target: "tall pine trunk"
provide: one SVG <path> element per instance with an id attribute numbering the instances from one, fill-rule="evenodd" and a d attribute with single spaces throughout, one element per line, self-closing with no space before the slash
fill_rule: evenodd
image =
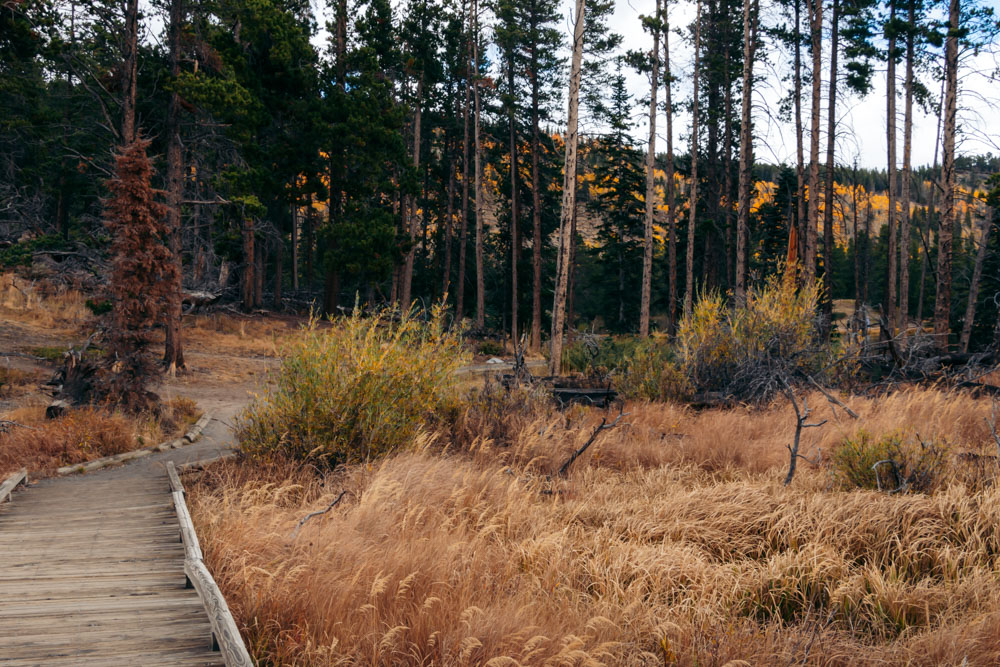
<path id="1" fill-rule="evenodd" d="M 804 141 L 804 127 L 802 117 L 802 75 L 801 52 L 802 41 L 801 28 L 801 0 L 794 0 L 794 29 L 793 34 L 795 42 L 794 47 L 794 88 L 793 97 L 795 121 L 796 149 L 797 201 L 795 222 L 789 221 L 790 226 L 796 224 L 798 242 L 796 248 L 800 264 L 800 269 L 804 267 L 806 258 L 805 241 L 807 230 L 807 210 L 805 184 Z"/>
<path id="2" fill-rule="evenodd" d="M 698 142 L 699 120 L 699 87 L 701 20 L 701 0 L 697 0 L 695 26 L 692 116 L 692 130 L 690 143 L 691 165 L 691 180 L 689 190 L 689 218 L 687 234 L 686 261 L 686 281 L 684 301 L 684 316 L 690 315 L 693 307 L 694 279 L 694 250 L 697 213 L 698 189 Z"/>
<path id="3" fill-rule="evenodd" d="M 914 61 L 915 55 L 914 37 L 915 13 L 915 0 L 908 0 L 908 27 L 906 41 L 906 65 L 905 82 L 904 125 L 902 181 L 899 245 L 900 256 L 899 265 L 899 293 L 898 326 L 905 335 L 909 313 L 909 284 L 911 169 L 913 110 Z"/>
<path id="4" fill-rule="evenodd" d="M 958 34 L 960 27 L 960 0 L 950 0 L 949 13 L 949 27 L 945 51 L 945 81 L 946 85 L 944 123 L 942 170 L 943 213 L 939 218 L 938 231 L 938 257 L 934 331 L 937 347 L 942 350 L 947 350 L 950 325 L 952 274 L 952 239 L 957 220 L 955 189 L 955 157 L 958 69 Z"/>
<path id="5" fill-rule="evenodd" d="M 530 49 L 532 128 L 531 153 L 532 205 L 532 317 L 530 341 L 530 349 L 532 353 L 539 354 L 541 350 L 542 306 L 541 302 L 542 284 L 542 252 L 543 240 L 541 218 L 540 134 L 540 88 L 538 76 L 539 64 L 537 43 L 533 42 Z M 532 1 L 532 16 L 535 20 L 536 2 Z"/>
<path id="6" fill-rule="evenodd" d="M 518 345 L 518 273 L 520 249 L 519 202 L 518 173 L 519 169 L 518 158 L 516 121 L 514 107 L 514 68 L 513 55 L 507 69 L 508 83 L 511 97 L 508 107 L 509 139 L 509 171 L 511 194 L 510 242 L 511 248 L 511 338 L 514 345 Z"/>
<path id="7" fill-rule="evenodd" d="M 673 336 L 676 331 L 677 303 L 677 237 L 675 175 L 672 128 L 673 124 L 672 93 L 672 78 L 670 66 L 669 27 L 669 7 L 665 7 L 663 36 L 664 44 L 664 75 L 666 126 L 667 159 L 665 174 L 665 193 L 667 210 L 668 242 L 668 304 L 667 323 L 668 335 Z"/>
<path id="8" fill-rule="evenodd" d="M 987 253 L 987 247 L 992 226 L 992 211 L 988 206 L 981 228 L 978 248 L 975 261 L 973 274 L 971 279 L 965 316 L 959 342 L 959 352 L 967 354 L 971 335 L 971 330 L 974 323 L 976 308 L 984 261 Z"/>
<path id="9" fill-rule="evenodd" d="M 743 60 L 742 83 L 739 179 L 738 216 L 736 242 L 735 296 L 739 303 L 745 301 L 747 268 L 747 233 L 749 226 L 749 215 L 751 202 L 753 149 L 751 119 L 752 99 L 753 66 L 756 38 L 756 3 L 745 2 L 743 13 Z"/>
<path id="10" fill-rule="evenodd" d="M 808 204 L 807 227 L 804 239 L 805 251 L 804 277 L 806 282 L 811 282 L 815 279 L 819 209 L 819 157 L 822 73 L 821 64 L 822 50 L 823 0 L 810 0 L 810 24 L 812 55 L 812 83 L 810 133 L 810 158 L 808 182 Z"/>
<path id="11" fill-rule="evenodd" d="M 470 26 L 468 36 L 468 51 L 466 55 L 466 81 L 463 111 L 462 175 L 462 206 L 457 285 L 455 320 L 461 322 L 465 316 L 466 268 L 469 203 L 469 151 L 471 94 L 473 78 L 472 55 L 471 7 L 470 9 Z"/>
<path id="12" fill-rule="evenodd" d="M 896 308 L 898 276 L 897 261 L 897 198 L 898 186 L 896 164 L 896 79 L 895 68 L 896 56 L 895 13 L 896 9 L 895 0 L 890 0 L 890 19 L 888 45 L 887 84 L 887 163 L 888 185 L 888 250 L 887 287 L 884 311 L 890 330 L 897 325 Z"/>
<path id="13" fill-rule="evenodd" d="M 404 218 L 408 231 L 411 247 L 406 256 L 401 278 L 400 297 L 400 303 L 403 309 L 409 309 L 412 297 L 412 285 L 418 228 L 418 224 L 416 212 L 417 204 L 415 196 L 410 195 L 404 203 Z M 421 73 L 416 90 L 416 106 L 414 111 L 413 130 L 412 163 L 415 170 L 419 170 L 420 166 L 422 110 L 423 102 L 424 75 Z"/>
<path id="14" fill-rule="evenodd" d="M 475 246 L 476 292 L 475 326 L 480 329 L 485 328 L 485 298 L 483 216 L 482 170 L 481 115 L 481 104 L 479 88 L 479 41 L 478 0 L 473 0 L 473 8 L 470 20 L 473 25 L 472 35 L 473 47 L 474 134 L 475 204 Z"/>
<path id="15" fill-rule="evenodd" d="M 568 119 L 566 136 L 564 178 L 560 220 L 560 236 L 558 266 L 553 308 L 549 370 L 551 375 L 559 375 L 561 371 L 565 311 L 567 298 L 573 211 L 576 203 L 576 172 L 578 140 L 578 111 L 584 37 L 584 24 L 585 0 L 576 0 L 576 10 L 568 101 Z"/>
<path id="16" fill-rule="evenodd" d="M 828 94 L 827 140 L 824 203 L 824 221 L 823 268 L 824 292 L 822 301 L 823 327 L 828 336 L 831 330 L 833 319 L 833 284 L 834 274 L 832 264 L 834 240 L 833 228 L 834 220 L 834 186 L 835 164 L 836 112 L 838 72 L 839 0 L 833 0 L 832 5 L 831 29 L 830 70 Z"/>
<path id="17" fill-rule="evenodd" d="M 654 43 L 651 55 L 651 77 L 649 115 L 649 125 L 646 168 L 643 256 L 639 336 L 644 337 L 649 336 L 652 278 L 653 252 L 653 227 L 655 207 L 655 155 L 657 92 L 659 85 L 659 26 L 661 7 L 661 0 L 656 0 L 656 9 L 653 31 Z"/>
<path id="18" fill-rule="evenodd" d="M 121 144 L 127 146 L 137 140 L 136 123 L 136 111 L 138 48 L 138 0 L 127 0 L 126 4 L 125 27 L 123 56 L 123 70 Z"/>
<path id="19" fill-rule="evenodd" d="M 181 210 L 184 184 L 182 147 L 180 133 L 180 101 L 178 92 L 172 91 L 168 103 L 166 129 L 167 136 L 166 167 L 167 226 L 169 237 L 169 246 L 176 269 L 172 274 L 172 284 L 169 288 L 165 317 L 165 344 L 163 361 L 168 373 L 173 376 L 177 369 L 185 367 L 180 326 L 182 303 L 182 223 Z M 169 64 L 172 79 L 176 80 L 180 73 L 180 45 L 183 16 L 183 0 L 171 0 L 168 33 Z"/>

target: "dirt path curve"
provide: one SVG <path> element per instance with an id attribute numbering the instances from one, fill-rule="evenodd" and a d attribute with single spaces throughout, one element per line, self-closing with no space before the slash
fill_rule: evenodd
<path id="1" fill-rule="evenodd" d="M 212 458 L 230 449 L 232 441 L 230 424 L 245 402 L 248 386 L 197 386 L 182 382 L 164 387 L 163 394 L 179 393 L 193 398 L 214 416 L 198 442 L 181 449 L 162 452 L 121 467 L 66 477 L 45 479 L 16 492 L 11 503 L 0 507 L 0 638 L 0 665 L 222 665 L 220 654 L 211 650 L 211 627 L 196 591 L 185 588 L 184 555 L 165 470 L 168 459 L 178 464 Z"/>

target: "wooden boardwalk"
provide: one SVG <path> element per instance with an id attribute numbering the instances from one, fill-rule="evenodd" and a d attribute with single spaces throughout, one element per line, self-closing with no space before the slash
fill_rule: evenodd
<path id="1" fill-rule="evenodd" d="M 212 650 L 212 625 L 196 589 L 187 588 L 184 567 L 185 550 L 179 539 L 180 529 L 165 468 L 159 463 L 89 475 L 49 480 L 15 491 L 11 502 L 0 505 L 0 666 L 15 665 L 223 665 L 222 653 Z"/>

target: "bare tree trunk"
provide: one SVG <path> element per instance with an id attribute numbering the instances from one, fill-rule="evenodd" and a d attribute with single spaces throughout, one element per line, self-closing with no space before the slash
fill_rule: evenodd
<path id="1" fill-rule="evenodd" d="M 473 79 L 472 56 L 471 9 L 470 6 L 470 23 L 468 49 L 466 64 L 466 81 L 463 111 L 462 175 L 462 206 L 458 272 L 455 319 L 460 322 L 464 318 L 465 308 L 465 292 L 469 199 L 469 153 L 471 92 Z"/>
<path id="2" fill-rule="evenodd" d="M 665 191 L 667 211 L 668 239 L 668 302 L 667 325 L 669 335 L 673 336 L 676 331 L 677 299 L 677 236 L 676 213 L 675 175 L 672 128 L 673 115 L 672 102 L 672 76 L 670 67 L 669 26 L 669 5 L 664 10 L 664 28 L 663 32 L 664 48 L 664 69 L 667 157 L 665 176 Z"/>
<path id="3" fill-rule="evenodd" d="M 938 232 L 938 257 L 934 331 L 937 346 L 942 350 L 947 350 L 950 327 L 952 272 L 952 239 L 957 219 L 955 191 L 955 153 L 958 73 L 958 33 L 960 29 L 960 0 L 950 0 L 949 13 L 949 27 L 945 51 L 945 77 L 946 85 L 942 168 L 943 214 L 939 219 Z"/>
<path id="4" fill-rule="evenodd" d="M 896 81 L 895 67 L 896 57 L 896 44 L 895 27 L 891 25 L 888 43 L 887 86 L 887 153 L 888 195 L 888 258 L 886 302 L 884 306 L 886 317 L 890 327 L 895 327 L 897 322 L 896 313 L 898 272 L 897 263 L 897 194 L 898 188 L 896 164 Z M 895 0 L 890 0 L 890 25 L 894 22 L 896 9 Z"/>
<path id="5" fill-rule="evenodd" d="M 182 307 L 182 251 L 183 237 L 181 209 L 184 185 L 184 171 L 182 147 L 180 133 L 180 102 L 178 92 L 172 91 L 168 104 L 166 130 L 167 137 L 166 166 L 166 194 L 167 212 L 166 219 L 169 236 L 169 245 L 175 268 L 165 315 L 165 341 L 163 361 L 168 373 L 173 376 L 178 368 L 185 368 L 180 326 Z M 182 0 L 171 0 L 168 37 L 169 65 L 172 79 L 176 80 L 180 73 L 180 56 L 182 24 L 184 15 Z"/>
<path id="6" fill-rule="evenodd" d="M 291 269 L 292 287 L 293 292 L 298 292 L 299 288 L 299 227 L 298 202 L 296 201 L 291 206 L 291 259 L 292 265 Z"/>
<path id="7" fill-rule="evenodd" d="M 646 178 L 643 251 L 643 267 L 641 292 L 639 336 L 645 337 L 649 336 L 652 278 L 653 252 L 653 226 L 655 207 L 655 147 L 656 131 L 657 91 L 659 87 L 659 28 L 654 26 L 653 31 L 654 43 L 651 55 L 651 77 L 649 115 L 648 121 L 649 125 L 646 167 Z M 655 21 L 659 22 L 661 11 L 661 0 L 656 0 Z"/>
<path id="8" fill-rule="evenodd" d="M 476 284 L 476 299 L 475 322 L 476 326 L 481 329 L 485 327 L 485 293 L 484 270 L 482 178 L 482 149 L 480 133 L 480 117 L 481 113 L 479 87 L 479 64 L 478 41 L 479 37 L 478 20 L 478 0 L 473 0 L 473 10 L 470 19 L 473 23 L 472 39 L 473 45 L 474 78 L 473 82 L 474 100 L 475 182 L 476 235 L 475 242 Z"/>
<path id="9" fill-rule="evenodd" d="M 914 46 L 915 0 L 908 0 L 908 28 L 906 40 L 906 57 L 904 123 L 904 135 L 901 202 L 902 208 L 900 220 L 899 249 L 900 253 L 899 272 L 899 293 L 898 326 L 905 335 L 909 310 L 910 207 L 912 134 L 913 116 L 913 86 L 915 50 Z"/>
<path id="10" fill-rule="evenodd" d="M 255 243 L 255 250 L 254 292 L 253 298 L 254 307 L 259 309 L 263 307 L 263 290 L 265 274 L 265 245 L 262 243 Z"/>
<path id="11" fill-rule="evenodd" d="M 834 275 L 832 266 L 834 239 L 833 231 L 836 119 L 836 103 L 837 99 L 838 67 L 839 12 L 840 8 L 839 0 L 832 0 L 830 73 L 828 98 L 827 139 L 824 208 L 824 233 L 823 282 L 824 292 L 822 299 L 823 327 L 828 336 L 832 328 L 833 302 L 833 281 Z"/>
<path id="12" fill-rule="evenodd" d="M 563 192 L 560 221 L 560 237 L 558 266 L 554 300 L 551 335 L 550 374 L 558 376 L 561 372 L 561 360 L 563 344 L 565 310 L 567 295 L 573 212 L 576 200 L 576 174 L 578 134 L 578 107 L 584 37 L 584 22 L 585 0 L 576 0 L 576 10 L 568 101 L 568 114 Z"/>
<path id="13" fill-rule="evenodd" d="M 927 268 L 929 261 L 929 244 L 925 244 L 924 250 L 922 254 L 921 271 L 919 298 L 916 318 L 919 328 L 923 329 L 923 310 L 925 298 L 925 287 Z M 941 90 L 937 112 L 937 121 L 935 137 L 934 155 L 932 167 L 932 174 L 937 172 L 938 166 L 939 149 L 941 142 L 942 113 L 944 104 L 945 80 L 942 79 Z M 938 187 L 931 185 L 925 221 L 927 225 L 927 237 L 929 241 L 931 231 L 931 217 L 936 215 L 935 202 Z M 923 241 L 923 233 L 920 237 Z"/>
<path id="14" fill-rule="evenodd" d="M 747 253 L 746 243 L 751 201 L 753 152 L 751 119 L 752 101 L 753 64 L 755 51 L 757 22 L 756 3 L 744 2 L 743 19 L 743 62 L 742 85 L 740 148 L 739 186 L 736 263 L 735 276 L 735 295 L 738 303 L 743 303 L 746 295 Z"/>
<path id="15" fill-rule="evenodd" d="M 280 310 L 282 306 L 283 294 L 284 249 L 282 236 L 280 233 L 275 246 L 274 259 L 273 307 Z"/>
<path id="16" fill-rule="evenodd" d="M 442 298 L 446 298 L 450 288 L 452 257 L 452 247 L 454 220 L 454 206 L 457 165 L 450 163 L 448 169 L 447 201 L 446 208 L 446 222 L 444 244 L 444 265 L 442 271 Z"/>
<path id="17" fill-rule="evenodd" d="M 311 288 L 314 279 L 313 262 L 314 255 L 315 221 L 316 214 L 313 204 L 313 196 L 311 193 L 308 198 L 305 222 L 304 244 L 305 248 L 304 273 L 305 284 L 307 288 Z"/>
<path id="18" fill-rule="evenodd" d="M 698 156 L 699 88 L 701 17 L 701 0 L 697 0 L 695 26 L 692 116 L 692 131 L 690 144 L 691 164 L 691 177 L 689 203 L 689 221 L 687 233 L 686 262 L 686 286 L 684 300 L 684 316 L 690 316 L 693 306 L 694 280 L 694 251 L 698 193 Z"/>
<path id="19" fill-rule="evenodd" d="M 518 174 L 519 166 L 517 148 L 517 140 L 516 121 L 514 111 L 514 66 L 512 62 L 508 64 L 507 72 L 511 98 L 508 108 L 509 136 L 509 152 L 510 156 L 509 171 L 511 194 L 511 208 L 510 231 L 511 255 L 511 337 L 514 344 L 518 345 L 518 272 L 520 249 Z"/>
<path id="20" fill-rule="evenodd" d="M 819 156 L 822 76 L 821 61 L 822 52 L 823 0 L 812 0 L 809 4 L 812 54 L 812 83 L 810 137 L 810 158 L 808 188 L 808 210 L 806 234 L 804 240 L 806 252 L 805 256 L 804 277 L 806 282 L 811 282 L 815 279 L 819 212 Z"/>
<path id="21" fill-rule="evenodd" d="M 855 161 L 852 172 L 852 231 L 854 243 L 854 260 L 853 264 L 854 276 L 854 312 L 856 318 L 861 306 L 860 263 L 860 252 L 858 230 L 858 171 L 857 162 Z"/>
<path id="22" fill-rule="evenodd" d="M 734 225 L 738 224 L 734 213 L 733 202 L 738 200 L 740 196 L 733 197 L 733 180 L 732 176 L 733 156 L 732 128 L 733 122 L 733 93 L 730 68 L 724 67 L 724 88 L 725 92 L 724 105 L 724 193 L 725 208 L 724 215 L 724 223 L 726 231 L 725 247 L 726 257 L 726 273 L 727 283 L 730 289 L 734 289 L 737 282 L 736 273 L 739 240 L 734 245 L 734 238 L 738 233 L 738 229 L 734 229 Z M 727 45 L 726 56 L 727 60 L 733 56 Z M 745 285 L 747 272 L 744 271 L 743 281 Z"/>
<path id="23" fill-rule="evenodd" d="M 864 276 L 863 283 L 863 296 L 862 301 L 865 305 L 869 303 L 870 264 L 871 260 L 870 252 L 871 246 L 871 225 L 873 217 L 873 213 L 871 201 L 871 193 L 867 193 L 867 202 L 865 224 L 865 243 L 863 261 Z"/>
<path id="24" fill-rule="evenodd" d="M 794 0 L 794 91 L 793 98 L 795 117 L 796 151 L 797 159 L 796 167 L 797 181 L 797 220 L 795 224 L 790 221 L 790 225 L 797 224 L 798 237 L 797 252 L 800 264 L 804 267 L 806 258 L 805 241 L 807 230 L 807 209 L 805 185 L 804 142 L 803 138 L 804 128 L 802 118 L 802 80 L 801 47 L 802 42 L 801 29 L 801 0 Z"/>
<path id="25" fill-rule="evenodd" d="M 243 309 L 248 312 L 254 308 L 256 255 L 255 249 L 254 226 L 252 219 L 244 215 L 242 222 L 242 234 L 244 263 L 241 296 Z"/>
<path id="26" fill-rule="evenodd" d="M 532 268 L 533 272 L 532 293 L 532 319 L 530 339 L 530 349 L 532 353 L 539 354 L 541 350 L 542 308 L 542 253 L 543 239 L 541 217 L 540 135 L 540 89 L 538 76 L 539 64 L 537 45 L 534 41 L 530 47 L 531 73 L 532 140 L 531 145 L 532 177 L 532 221 L 533 225 L 532 248 Z M 533 13 L 536 5 L 532 3 Z"/>
<path id="27" fill-rule="evenodd" d="M 412 246 L 407 253 L 401 278 L 400 301 L 402 309 L 409 309 L 411 303 L 414 262 L 416 251 L 416 241 L 418 229 L 418 223 L 416 213 L 416 201 L 414 196 L 408 196 L 403 206 L 404 210 L 404 217 Z M 414 111 L 412 156 L 414 169 L 419 170 L 420 164 L 422 107 L 422 100 L 424 81 L 423 73 L 421 73 L 416 90 L 416 107 Z"/>
<path id="28" fill-rule="evenodd" d="M 136 123 L 136 113 L 138 41 L 138 0 L 126 0 L 123 70 L 122 111 L 121 142 L 124 147 L 137 140 Z"/>
<path id="29" fill-rule="evenodd" d="M 574 327 L 576 319 L 575 302 L 576 255 L 577 241 L 577 220 L 578 216 L 579 202 L 575 203 L 571 219 L 571 225 L 569 259 L 567 294 L 567 308 L 566 327 L 568 330 L 568 336 L 572 341 L 574 334 Z"/>
<path id="30" fill-rule="evenodd" d="M 971 335 L 971 330 L 974 323 L 976 306 L 984 261 L 987 253 L 987 247 L 992 226 L 992 211 L 988 206 L 982 223 L 979 241 L 979 245 L 976 256 L 973 273 L 970 284 L 968 299 L 959 345 L 959 352 L 967 354 Z"/>

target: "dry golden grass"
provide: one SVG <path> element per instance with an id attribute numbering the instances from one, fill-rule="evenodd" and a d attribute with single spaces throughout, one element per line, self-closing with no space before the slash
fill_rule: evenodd
<path id="1" fill-rule="evenodd" d="M 563 481 L 547 475 L 587 438 L 599 415 L 577 410 L 555 419 L 522 414 L 506 431 L 510 441 L 468 438 L 468 430 L 419 437 L 414 447 L 373 467 L 342 468 L 324 478 L 283 463 L 264 468 L 232 462 L 217 465 L 189 484 L 192 509 L 210 565 L 259 660 L 266 664 L 560 665 L 769 664 L 996 664 L 1000 657 L 1000 488 L 985 486 L 976 492 L 954 483 L 932 495 L 833 490 L 826 469 L 806 465 L 789 489 L 782 486 L 792 412 L 780 404 L 765 412 L 735 410 L 696 413 L 670 404 L 627 405 L 629 426 L 604 432 Z M 910 429 L 970 451 L 986 445 L 988 402 L 929 391 L 909 391 L 876 400 L 851 400 L 861 423 L 844 418 L 819 432 L 811 431 L 804 451 L 825 451 L 862 426 L 873 433 Z M 300 518 L 331 503 L 343 489 L 349 493 L 327 514 L 313 518 L 292 538 Z M 816 395 L 817 413 L 829 412 Z"/>
<path id="2" fill-rule="evenodd" d="M 187 316 L 184 320 L 184 330 L 185 344 L 202 352 L 211 352 L 243 356 L 276 357 L 286 341 L 296 334 L 308 320 L 304 318 L 292 317 L 254 317 L 223 313 Z"/>
<path id="3" fill-rule="evenodd" d="M 201 414 L 194 402 L 182 397 L 177 397 L 168 402 L 159 418 L 129 415 L 96 407 L 75 408 L 55 419 L 45 419 L 45 405 L 32 405 L 15 408 L 4 413 L 0 419 L 12 421 L 0 435 L 0 477 L 26 467 L 34 477 L 44 476 L 63 466 L 77 464 L 155 444 L 184 432 Z"/>
<path id="4" fill-rule="evenodd" d="M 85 296 L 80 292 L 72 289 L 49 287 L 25 279 L 12 272 L 0 273 L 0 312 L 4 318 L 52 331 L 66 332 L 75 330 L 82 324 L 92 317 L 92 311 L 87 307 Z"/>

